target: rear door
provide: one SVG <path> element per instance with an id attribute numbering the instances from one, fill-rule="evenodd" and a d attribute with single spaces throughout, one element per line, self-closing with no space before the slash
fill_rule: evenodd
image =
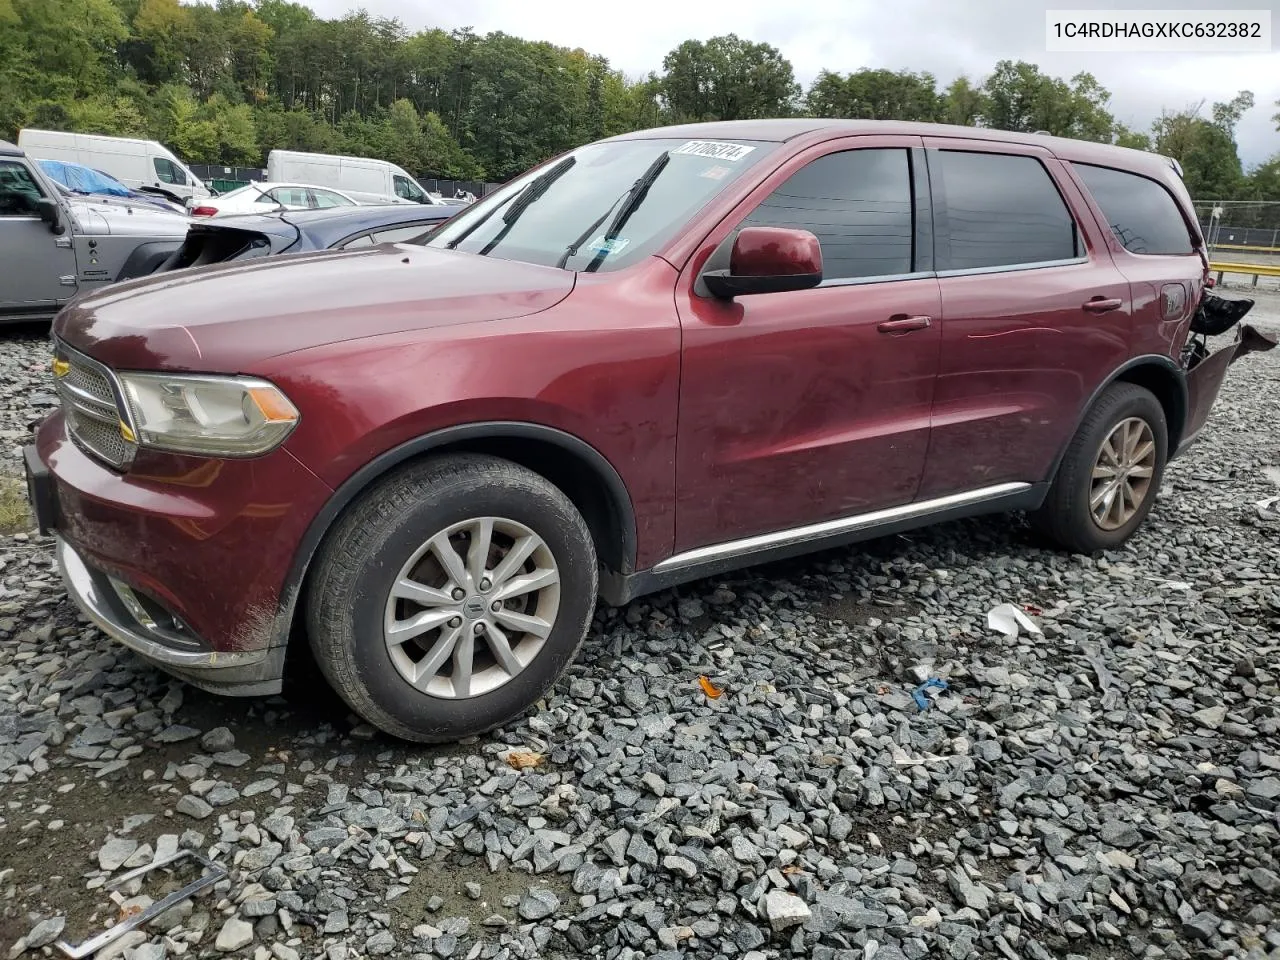
<path id="1" fill-rule="evenodd" d="M 937 266 L 942 304 L 941 361 L 933 411 L 929 451 L 919 497 L 936 497 L 1009 482 L 1036 482 L 1046 479 L 1093 390 L 1129 356 L 1132 327 L 1132 300 L 1128 282 L 1115 265 L 1082 193 L 1058 160 L 1041 147 L 959 139 L 925 138 L 934 203 Z"/>
<path id="2" fill-rule="evenodd" d="M 924 463 L 938 353 L 938 284 L 932 273 L 927 186 L 919 137 L 870 136 L 825 143 L 792 158 L 755 190 L 704 242 L 685 267 L 675 293 L 683 340 L 677 454 L 677 551 L 686 550 L 906 504 L 914 498 Z M 824 280 L 818 288 L 717 300 L 695 294 L 696 277 L 710 253 L 747 225 L 794 227 L 817 235 L 824 259 Z"/>
<path id="3" fill-rule="evenodd" d="M 76 261 L 67 214 L 63 211 L 64 234 L 56 236 L 40 218 L 36 202 L 47 195 L 22 159 L 0 157 L 0 318 L 51 315 L 76 292 Z"/>
<path id="4" fill-rule="evenodd" d="M 1069 170 L 1079 180 L 1087 197 L 1091 198 L 1096 219 L 1103 225 L 1116 265 L 1130 282 L 1135 303 L 1134 354 L 1166 356 L 1177 360 L 1188 335 L 1190 323 L 1203 294 L 1206 269 L 1201 239 L 1192 232 L 1191 225 L 1170 190 L 1156 180 L 1128 171 L 1080 163 L 1070 163 Z M 1189 421 L 1184 427 L 1184 440 L 1200 429 L 1221 383 L 1220 375 L 1208 390 L 1192 398 Z M 1207 370 L 1188 384 L 1198 389 L 1206 379 Z"/>

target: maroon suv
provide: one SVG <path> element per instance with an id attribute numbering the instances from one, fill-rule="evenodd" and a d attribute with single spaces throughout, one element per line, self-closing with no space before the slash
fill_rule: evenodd
<path id="1" fill-rule="evenodd" d="M 700 125 L 643 131 L 588 145 L 552 160 L 459 214 L 421 246 L 386 245 L 190 270 L 113 286 L 68 306 L 54 323 L 54 376 L 63 407 L 40 425 L 26 457 L 40 528 L 54 531 L 69 594 L 107 634 L 201 688 L 260 695 L 280 690 L 288 644 L 308 640 L 323 673 L 358 714 L 396 736 L 431 742 L 477 733 L 518 715 L 548 689 L 582 644 L 598 593 L 610 603 L 739 566 L 975 513 L 1025 509 L 1054 541 L 1078 551 L 1119 546 L 1151 510 L 1166 462 L 1201 430 L 1229 361 L 1270 344 L 1247 327 L 1215 354 L 1191 334 L 1231 326 L 1243 309 L 1206 292 L 1207 260 L 1188 196 L 1173 162 L 1157 155 L 1069 140 L 929 125 L 801 119 Z"/>

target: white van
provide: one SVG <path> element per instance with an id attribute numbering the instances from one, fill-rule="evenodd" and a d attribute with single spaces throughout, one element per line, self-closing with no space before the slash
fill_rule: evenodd
<path id="1" fill-rule="evenodd" d="M 346 192 L 358 201 L 413 202 L 425 204 L 438 204 L 411 175 L 393 163 L 375 159 L 300 152 L 275 149 L 268 154 L 267 180 L 271 182 L 286 182 L 328 187 Z"/>
<path id="2" fill-rule="evenodd" d="M 182 202 L 189 198 L 197 199 L 211 196 L 211 191 L 172 153 L 160 143 L 147 140 L 29 129 L 19 131 L 18 144 L 29 156 L 39 160 L 57 160 L 77 163 L 109 174 L 131 188 L 161 193 Z"/>

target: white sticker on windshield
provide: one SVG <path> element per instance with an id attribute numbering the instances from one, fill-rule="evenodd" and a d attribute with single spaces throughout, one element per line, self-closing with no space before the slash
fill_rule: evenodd
<path id="1" fill-rule="evenodd" d="M 587 249 L 596 254 L 608 256 L 620 253 L 630 242 L 629 238 L 607 238 L 602 235 L 595 238 L 587 245 Z"/>
<path id="2" fill-rule="evenodd" d="M 690 155 L 734 162 L 740 161 L 756 148 L 753 146 L 726 142 L 706 141 L 690 141 L 670 151 L 672 155 Z"/>

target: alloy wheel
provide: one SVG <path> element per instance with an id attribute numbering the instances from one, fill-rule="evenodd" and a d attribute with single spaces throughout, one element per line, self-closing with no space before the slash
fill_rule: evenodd
<path id="1" fill-rule="evenodd" d="M 1150 425 L 1141 417 L 1129 417 L 1119 422 L 1108 435 L 1100 447 L 1091 473 L 1090 510 L 1095 523 L 1103 530 L 1115 530 L 1129 522 L 1149 495 L 1156 462 L 1156 442 Z"/>
<path id="2" fill-rule="evenodd" d="M 547 542 L 520 522 L 498 517 L 479 517 L 451 525 L 423 543 L 400 569 L 390 590 L 385 608 L 384 637 L 390 658 L 402 677 L 421 692 L 439 698 L 464 699 L 485 695 L 513 680 L 538 656 L 552 630 L 560 604 L 560 572 Z"/>

